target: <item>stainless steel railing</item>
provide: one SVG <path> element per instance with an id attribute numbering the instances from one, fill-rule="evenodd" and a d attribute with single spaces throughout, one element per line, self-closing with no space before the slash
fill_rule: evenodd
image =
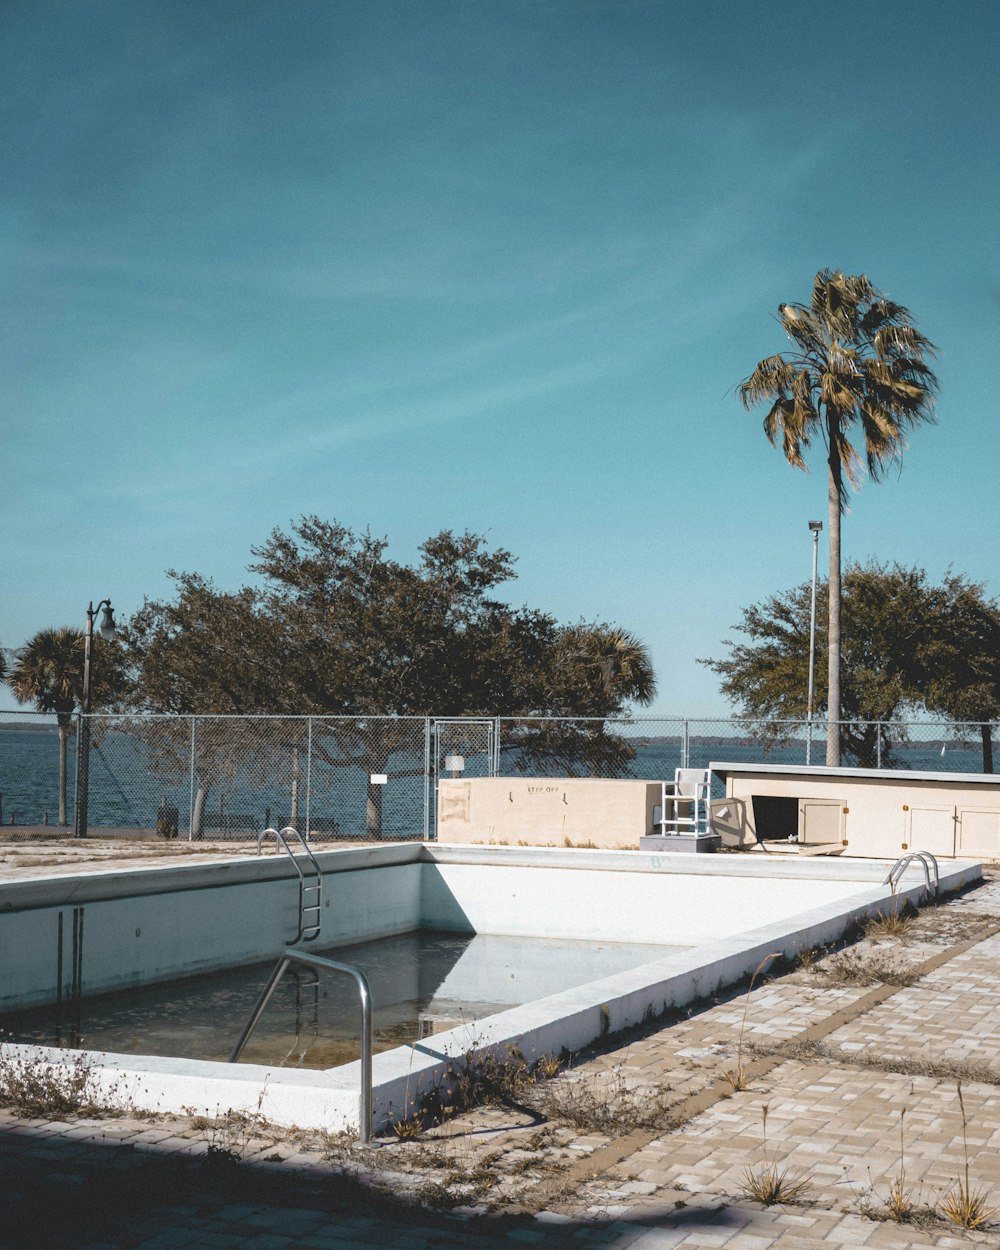
<path id="1" fill-rule="evenodd" d="M 320 935 L 322 918 L 322 871 L 305 838 L 293 826 L 287 826 L 280 831 L 270 826 L 259 834 L 257 842 L 257 854 L 261 854 L 263 841 L 268 835 L 273 835 L 292 861 L 299 879 L 299 911 L 298 930 L 290 945 L 294 945 L 301 941 L 312 941 Z M 299 862 L 299 857 L 290 845 L 286 835 L 294 835 L 308 858 L 312 869 L 312 877 L 307 881 Z"/>
<path id="2" fill-rule="evenodd" d="M 359 968 L 322 956 L 295 950 L 287 950 L 279 960 L 266 985 L 240 1038 L 229 1056 L 229 1063 L 237 1061 L 268 1004 L 280 980 L 293 961 L 315 968 L 331 970 L 351 976 L 355 981 L 359 991 L 361 1011 L 361 1073 L 359 1107 L 359 1135 L 361 1143 L 366 1143 L 371 1139 L 372 1117 L 372 1000 L 367 978 Z"/>
<path id="3" fill-rule="evenodd" d="M 940 879 L 938 863 L 934 855 L 929 852 L 921 851 L 913 851 L 899 858 L 892 867 L 883 883 L 888 885 L 895 891 L 904 872 L 911 862 L 918 861 L 923 869 L 928 896 L 934 899 L 938 898 L 940 891 Z M 931 880 L 931 870 L 933 870 L 934 885 L 932 889 Z"/>

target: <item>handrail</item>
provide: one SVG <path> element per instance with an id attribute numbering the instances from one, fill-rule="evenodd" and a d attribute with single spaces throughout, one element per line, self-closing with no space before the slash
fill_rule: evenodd
<path id="1" fill-rule="evenodd" d="M 294 945 L 301 941 L 311 941 L 320 935 L 322 918 L 322 871 L 305 838 L 293 826 L 286 826 L 280 832 L 274 827 L 267 828 L 258 835 L 257 844 L 257 855 L 261 855 L 262 845 L 264 838 L 273 834 L 290 858 L 299 877 L 299 913 L 298 930 L 290 945 Z M 296 855 L 284 834 L 293 834 L 308 857 L 316 876 L 316 884 L 306 885 L 305 878 Z M 316 893 L 316 901 L 307 905 L 305 899 L 307 890 Z M 315 912 L 315 921 L 307 926 L 305 922 L 306 912 Z"/>
<path id="2" fill-rule="evenodd" d="M 361 1010 L 361 1074 L 359 1106 L 359 1139 L 364 1144 L 371 1139 L 372 1109 L 372 1005 L 370 988 L 366 977 L 359 968 L 322 956 L 287 948 L 271 975 L 240 1038 L 230 1054 L 228 1062 L 236 1062 L 265 1010 L 282 976 L 293 961 L 312 967 L 341 972 L 354 978 L 359 991 Z"/>
<path id="3" fill-rule="evenodd" d="M 924 851 L 914 851 L 898 859 L 893 865 L 883 883 L 889 885 L 894 891 L 903 873 L 912 861 L 917 860 L 923 869 L 928 896 L 937 899 L 940 893 L 940 877 L 938 864 L 936 858 L 932 853 Z M 930 872 L 933 868 L 934 884 L 932 890 Z"/>

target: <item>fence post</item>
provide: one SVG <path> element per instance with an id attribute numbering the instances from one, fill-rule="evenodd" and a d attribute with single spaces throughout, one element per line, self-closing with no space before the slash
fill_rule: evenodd
<path id="1" fill-rule="evenodd" d="M 683 722 L 681 761 L 681 767 L 686 769 L 690 767 L 689 760 L 690 752 L 689 723 L 686 718 Z"/>
<path id="2" fill-rule="evenodd" d="M 431 717 L 424 717 L 424 821 L 423 838 L 426 842 L 430 840 L 430 796 L 431 774 Z"/>
<path id="3" fill-rule="evenodd" d="M 191 716 L 191 739 L 189 773 L 189 842 L 193 840 L 193 820 L 195 797 L 195 772 L 196 716 Z"/>
<path id="4" fill-rule="evenodd" d="M 313 716 L 307 718 L 307 752 L 306 775 L 305 816 L 305 839 L 309 840 L 311 825 L 311 776 L 312 756 Z"/>
<path id="5" fill-rule="evenodd" d="M 876 726 L 877 730 L 877 768 L 882 769 L 882 722 L 878 721 Z"/>

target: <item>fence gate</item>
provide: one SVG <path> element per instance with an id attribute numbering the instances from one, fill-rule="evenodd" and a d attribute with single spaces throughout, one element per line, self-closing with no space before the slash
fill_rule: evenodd
<path id="1" fill-rule="evenodd" d="M 443 778 L 480 777 L 492 777 L 498 774 L 499 737 L 497 720 L 491 718 L 476 719 L 434 720 L 431 724 L 431 756 L 432 787 L 428 826 L 432 836 L 436 836 L 439 781 Z"/>

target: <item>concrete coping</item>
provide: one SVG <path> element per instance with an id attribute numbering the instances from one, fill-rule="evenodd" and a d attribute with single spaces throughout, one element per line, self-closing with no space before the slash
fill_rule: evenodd
<path id="1" fill-rule="evenodd" d="M 412 864 L 462 864 L 544 868 L 556 871 L 647 872 L 748 877 L 759 877 L 763 871 L 759 858 L 742 855 L 694 855 L 666 850 L 624 850 L 425 843 L 415 841 L 317 851 L 315 856 L 324 874 L 372 870 Z M 148 865 L 26 878 L 0 882 L 0 913 L 39 907 L 64 906 L 115 898 L 147 895 L 294 878 L 297 872 L 286 855 L 272 855 L 186 864 Z M 821 878 L 877 884 L 883 881 L 893 860 L 839 858 L 822 861 L 775 857 L 767 861 L 767 875 L 776 878 Z M 918 864 L 907 869 L 907 877 L 923 875 Z"/>

